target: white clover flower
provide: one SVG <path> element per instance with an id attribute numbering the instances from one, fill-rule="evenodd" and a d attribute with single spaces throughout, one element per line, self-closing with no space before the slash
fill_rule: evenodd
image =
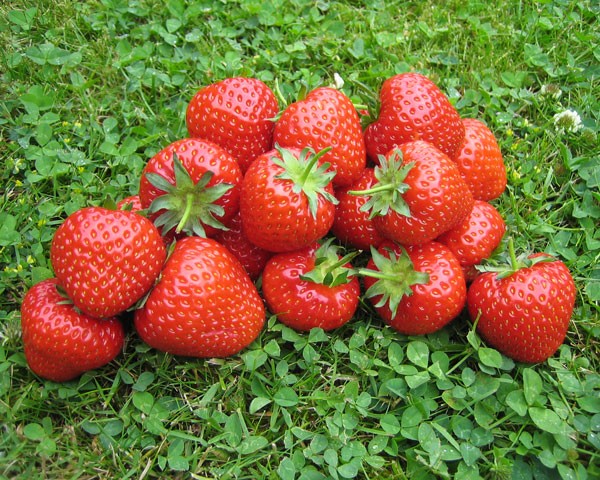
<path id="1" fill-rule="evenodd" d="M 554 84 L 546 84 L 541 87 L 540 92 L 541 96 L 547 96 L 557 100 L 562 96 L 562 91 L 558 85 Z"/>
<path id="2" fill-rule="evenodd" d="M 344 86 L 344 81 L 342 77 L 336 72 L 333 74 L 335 87 L 339 90 Z"/>
<path id="3" fill-rule="evenodd" d="M 560 133 L 566 132 L 570 132 L 575 133 L 583 128 L 581 118 L 577 112 L 573 110 L 568 109 L 564 111 L 554 115 L 554 124 L 557 128 Z"/>

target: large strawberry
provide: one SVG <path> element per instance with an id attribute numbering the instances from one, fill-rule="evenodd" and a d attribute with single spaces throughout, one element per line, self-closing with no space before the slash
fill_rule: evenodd
<path id="1" fill-rule="evenodd" d="M 271 89 L 263 82 L 255 78 L 232 77 L 201 88 L 189 102 L 186 113 L 186 122 L 190 136 L 207 139 L 219 145 L 236 158 L 243 173 L 257 156 L 271 149 L 274 118 L 278 112 L 277 100 Z"/>
<path id="2" fill-rule="evenodd" d="M 375 168 L 376 183 L 370 189 L 359 191 L 350 191 L 356 194 L 369 195 L 369 199 L 361 208 L 370 212 L 375 227 L 382 236 L 402 244 L 425 244 L 459 224 L 471 211 L 474 200 L 455 163 L 430 143 L 419 140 L 404 144 L 400 147 L 391 151 L 387 157 L 380 157 L 380 165 Z"/>
<path id="3" fill-rule="evenodd" d="M 352 318 L 358 306 L 360 295 L 359 279 L 351 271 L 352 267 L 349 261 L 353 254 L 341 258 L 330 239 L 321 245 L 316 243 L 298 251 L 279 253 L 270 258 L 264 269 L 262 283 L 263 294 L 269 310 L 283 323 L 297 330 L 304 331 L 319 327 L 325 330 L 331 330 L 342 326 Z"/>
<path id="4" fill-rule="evenodd" d="M 213 239 L 191 236 L 177 241 L 162 271 L 160 280 L 151 291 L 142 307 L 135 312 L 134 323 L 141 338 L 149 345 L 159 350 L 178 355 L 202 358 L 225 357 L 236 354 L 249 345 L 259 334 L 265 321 L 265 308 L 257 290 L 243 267 L 228 249 Z"/>
<path id="5" fill-rule="evenodd" d="M 334 219 L 336 199 L 333 194 L 332 179 L 336 172 L 329 170 L 329 164 L 320 162 L 323 151 L 316 154 L 307 148 L 302 150 L 295 148 L 277 148 L 258 157 L 247 171 L 242 182 L 242 188 L 240 202 L 240 212 L 244 234 L 251 242 L 263 249 L 274 252 L 293 251 L 307 246 L 323 237 L 329 231 Z"/>
<path id="6" fill-rule="evenodd" d="M 50 259 L 56 276 L 67 295 L 82 312 L 93 317 L 112 317 L 132 307 L 150 288 L 156 281 L 166 257 L 166 249 L 162 238 L 158 230 L 150 220 L 136 213 L 122 210 L 111 210 L 101 207 L 85 207 L 71 214 L 57 229 L 52 240 L 50 251 Z"/>
<path id="7" fill-rule="evenodd" d="M 144 167 L 140 181 L 139 194 L 142 207 L 148 211 L 164 235 L 182 232 L 202 236 L 212 236 L 226 225 L 237 212 L 239 208 L 239 198 L 242 173 L 236 160 L 226 151 L 216 144 L 206 140 L 194 138 L 176 140 L 153 156 Z"/>
<path id="8" fill-rule="evenodd" d="M 441 329 L 459 315 L 465 305 L 467 289 L 465 279 L 460 264 L 448 248 L 437 242 L 430 242 L 424 245 L 404 247 L 391 241 L 385 241 L 377 249 L 371 248 L 372 257 L 365 268 L 359 269 L 359 273 L 365 277 L 366 296 L 386 323 L 399 332 L 408 335 L 429 334 Z"/>
<path id="9" fill-rule="evenodd" d="M 459 114 L 446 96 L 433 81 L 420 73 L 402 73 L 386 79 L 380 91 L 380 110 L 378 119 L 366 128 L 364 135 L 368 156 L 377 163 L 379 155 L 387 155 L 391 149 L 409 141 L 418 140 L 428 141 L 451 158 L 455 156 L 464 138 L 464 128 Z"/>
<path id="10" fill-rule="evenodd" d="M 569 270 L 563 262 L 543 254 L 533 255 L 519 262 L 511 252 L 513 263 L 508 270 L 502 272 L 490 271 L 480 274 L 468 288 L 467 305 L 471 319 L 475 322 L 477 331 L 489 345 L 515 360 L 527 363 L 537 363 L 545 361 L 555 353 L 566 337 L 575 302 L 576 288 Z M 508 249 L 512 252 L 512 243 Z"/>
<path id="11" fill-rule="evenodd" d="M 348 185 L 358 179 L 366 164 L 366 150 L 359 116 L 351 100 L 342 91 L 329 87 L 320 87 L 310 92 L 304 99 L 291 104 L 285 108 L 275 125 L 273 136 L 274 143 L 284 147 L 293 147 L 300 148 L 309 147 L 316 151 L 320 151 L 328 147 L 332 148 L 323 157 L 323 161 L 328 162 L 336 172 L 333 182 L 335 186 Z"/>
<path id="12" fill-rule="evenodd" d="M 465 135 L 458 151 L 453 158 L 475 199 L 488 201 L 499 197 L 505 190 L 507 183 L 507 176 L 502 153 L 493 132 L 480 120 L 472 118 L 463 118 L 462 122 L 465 128 Z"/>
<path id="13" fill-rule="evenodd" d="M 58 279 L 52 278 L 38 283 L 28 290 L 21 305 L 21 322 L 24 351 L 27 362 L 32 371 L 43 378 L 59 382 L 67 381 L 75 378 L 87 371 L 102 367 L 114 359 L 122 349 L 125 335 L 121 322 L 116 318 L 99 319 L 90 317 L 76 310 L 58 290 Z"/>

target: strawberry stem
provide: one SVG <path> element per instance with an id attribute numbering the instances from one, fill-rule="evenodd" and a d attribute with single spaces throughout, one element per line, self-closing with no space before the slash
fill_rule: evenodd
<path id="1" fill-rule="evenodd" d="M 187 193 L 184 198 L 185 206 L 182 215 L 181 213 L 181 218 L 175 230 L 176 233 L 180 233 L 185 227 L 190 217 L 193 208 L 194 198 L 194 193 Z"/>

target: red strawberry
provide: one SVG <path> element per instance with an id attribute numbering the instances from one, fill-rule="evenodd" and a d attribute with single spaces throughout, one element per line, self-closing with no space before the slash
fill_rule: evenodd
<path id="1" fill-rule="evenodd" d="M 307 246 L 325 236 L 331 227 L 334 219 L 336 201 L 331 181 L 335 173 L 329 170 L 329 165 L 321 162 L 322 151 L 315 155 L 308 148 L 301 150 L 294 148 L 286 149 L 278 148 L 258 157 L 249 168 L 243 179 L 240 203 L 240 211 L 244 235 L 254 244 L 263 249 L 274 252 L 293 251 Z"/>
<path id="2" fill-rule="evenodd" d="M 492 252 L 499 246 L 506 230 L 506 225 L 504 219 L 495 207 L 488 202 L 476 200 L 470 214 L 457 226 L 438 237 L 437 241 L 446 245 L 458 259 L 465 272 L 469 272 L 471 267 L 480 263 L 491 256 Z"/>
<path id="3" fill-rule="evenodd" d="M 66 293 L 77 308 L 87 315 L 101 318 L 114 316 L 130 308 L 147 292 L 157 279 L 166 257 L 166 249 L 158 229 L 146 218 L 133 212 L 118 210 L 114 211 L 99 207 L 85 207 L 71 214 L 58 228 L 52 240 L 50 251 L 50 258 L 55 274 Z"/>
<path id="4" fill-rule="evenodd" d="M 217 233 L 214 238 L 226 247 L 240 262 L 244 267 L 252 280 L 257 280 L 261 274 L 268 260 L 273 254 L 273 253 L 258 247 L 250 242 L 243 233 L 241 217 L 239 211 L 229 224 L 228 229 Z"/>
<path id="5" fill-rule="evenodd" d="M 353 246 L 362 250 L 367 250 L 372 246 L 377 247 L 383 240 L 383 238 L 376 229 L 371 218 L 369 216 L 369 212 L 364 211 L 361 207 L 368 201 L 366 196 L 349 194 L 350 191 L 368 190 L 377 182 L 373 168 L 365 168 L 357 181 L 350 186 L 340 187 L 335 189 L 335 195 L 339 202 L 336 208 L 335 216 L 331 231 L 342 243 Z"/>
<path id="6" fill-rule="evenodd" d="M 402 73 L 389 78 L 383 83 L 380 93 L 380 101 L 381 105 L 378 119 L 366 128 L 364 135 L 368 156 L 377 163 L 379 155 L 385 155 L 395 147 L 414 140 L 424 140 L 429 142 L 451 158 L 455 156 L 464 138 L 464 128 L 458 112 L 438 86 L 427 77 L 417 73 Z"/>
<path id="7" fill-rule="evenodd" d="M 143 209 L 139 195 L 132 195 L 122 199 L 118 201 L 116 206 L 118 210 L 126 210 L 136 212 L 143 210 Z"/>
<path id="8" fill-rule="evenodd" d="M 366 296 L 386 323 L 404 335 L 416 335 L 432 333 L 442 328 L 459 315 L 465 305 L 466 297 L 466 284 L 460 264 L 448 248 L 437 242 L 430 242 L 424 245 L 403 247 L 394 242 L 384 241 L 378 249 L 371 248 L 372 257 L 369 261 L 366 269 L 360 269 L 359 273 L 365 276 Z"/>
<path id="9" fill-rule="evenodd" d="M 488 127 L 479 120 L 471 118 L 461 120 L 465 128 L 465 137 L 457 153 L 453 158 L 475 199 L 487 201 L 497 198 L 504 192 L 507 184 L 507 176 L 502 154 L 500 148 L 494 135 Z"/>
<path id="10" fill-rule="evenodd" d="M 359 279 L 351 274 L 350 256 L 340 257 L 330 240 L 322 245 L 316 243 L 301 250 L 276 254 L 268 261 L 263 273 L 262 286 L 263 294 L 269 310 L 276 315 L 279 320 L 288 326 L 297 330 L 304 331 L 319 327 L 325 330 L 331 330 L 342 326 L 352 318 L 358 306 L 360 295 Z"/>
<path id="11" fill-rule="evenodd" d="M 488 344 L 514 360 L 527 363 L 536 363 L 543 362 L 553 355 L 565 339 L 575 302 L 576 288 L 572 277 L 565 263 L 543 254 L 537 254 L 530 257 L 519 265 L 516 261 L 509 271 L 502 274 L 490 271 L 480 274 L 468 288 L 467 305 L 470 317 L 475 322 L 477 331 Z"/>
<path id="12" fill-rule="evenodd" d="M 242 266 L 228 249 L 213 239 L 191 236 L 177 241 L 162 271 L 160 280 L 151 291 L 143 307 L 135 311 L 134 324 L 141 338 L 152 347 L 172 354 L 199 358 L 226 357 L 238 353 L 257 338 L 265 322 L 265 309 L 261 298 L 255 286 Z"/>
<path id="13" fill-rule="evenodd" d="M 226 225 L 237 212 L 239 208 L 239 198 L 242 173 L 236 160 L 220 146 L 202 139 L 190 138 L 175 141 L 152 157 L 145 166 L 140 182 L 139 195 L 143 208 L 148 210 L 157 225 L 162 228 L 162 234 L 183 232 L 201 236 L 212 236 Z"/>
<path id="14" fill-rule="evenodd" d="M 40 282 L 29 289 L 23 300 L 21 308 L 21 323 L 25 357 L 32 371 L 43 378 L 58 382 L 72 380 L 87 371 L 102 367 L 114 359 L 122 349 L 125 336 L 123 326 L 117 318 L 99 319 L 93 318 L 79 312 L 57 290 L 58 280 L 54 278 Z"/>
<path id="15" fill-rule="evenodd" d="M 301 148 L 309 147 L 318 152 L 330 146 L 330 151 L 323 155 L 323 161 L 330 163 L 336 174 L 333 180 L 335 186 L 349 185 L 358 179 L 366 165 L 366 150 L 359 116 L 352 102 L 343 92 L 331 87 L 320 87 L 308 93 L 305 99 L 291 104 L 284 110 L 275 125 L 273 136 L 274 143 L 286 148 L 291 147 Z"/>
<path id="16" fill-rule="evenodd" d="M 237 77 L 228 78 L 200 89 L 188 104 L 186 115 L 187 128 L 190 136 L 207 139 L 219 145 L 236 158 L 242 171 L 245 172 L 250 164 L 256 157 L 272 148 L 272 135 L 274 124 L 274 118 L 278 112 L 278 105 L 275 95 L 267 85 L 258 79 Z"/>
<path id="17" fill-rule="evenodd" d="M 370 212 L 375 227 L 382 236 L 402 244 L 423 244 L 433 240 L 440 235 L 461 223 L 471 210 L 474 200 L 456 165 L 444 154 L 427 142 L 415 141 L 403 144 L 399 149 L 392 150 L 387 158 L 380 156 L 380 165 L 375 168 L 375 175 L 378 181 L 369 190 L 351 191 L 355 194 L 370 195 L 369 199 L 361 208 Z"/>

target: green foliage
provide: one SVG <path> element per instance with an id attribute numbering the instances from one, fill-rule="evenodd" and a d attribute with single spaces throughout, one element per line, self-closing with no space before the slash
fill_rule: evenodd
<path id="1" fill-rule="evenodd" d="M 597 3 L 589 0 L 500 1 L 335 1 L 279 0 L 195 1 L 173 0 L 9 1 L 0 4 L 0 161 L 0 423 L 0 478 L 279 478 L 284 480 L 332 478 L 589 479 L 600 477 L 600 379 L 599 370 L 600 234 L 600 158 L 598 146 L 600 50 Z M 545 251 L 563 258 L 575 276 L 579 295 L 567 341 L 553 358 L 536 367 L 517 364 L 484 345 L 463 316 L 438 334 L 408 339 L 386 328 L 366 303 L 355 320 L 336 332 L 299 334 L 271 319 L 263 335 L 243 354 L 226 360 L 193 361 L 154 352 L 130 333 L 125 354 L 105 368 L 64 384 L 40 381 L 26 367 L 20 339 L 19 305 L 26 288 L 52 275 L 47 252 L 54 231 L 66 215 L 81 207 L 137 193 L 139 175 L 147 159 L 172 141 L 185 136 L 185 108 L 195 91 L 208 83 L 233 75 L 255 76 L 278 90 L 289 103 L 304 89 L 332 83 L 335 72 L 345 80 L 344 91 L 377 116 L 377 91 L 387 76 L 412 69 L 427 74 L 445 91 L 463 116 L 475 116 L 486 122 L 498 137 L 509 172 L 509 188 L 497 202 L 519 251 Z"/>

